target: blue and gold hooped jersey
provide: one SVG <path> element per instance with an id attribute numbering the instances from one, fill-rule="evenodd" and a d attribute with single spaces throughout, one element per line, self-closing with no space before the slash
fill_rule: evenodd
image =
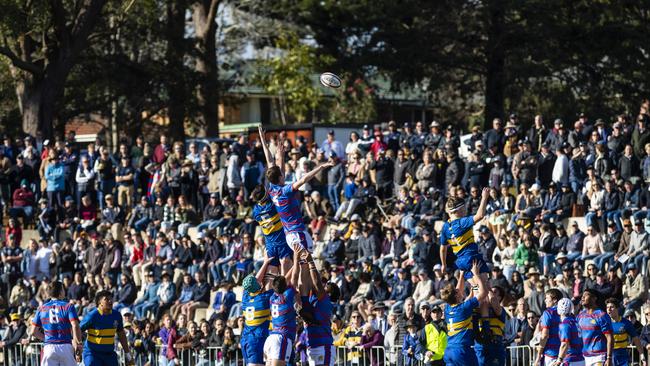
<path id="1" fill-rule="evenodd" d="M 87 332 L 87 338 L 84 344 L 84 350 L 88 350 L 92 352 L 113 352 L 115 349 L 115 339 L 117 331 L 123 330 L 123 320 L 121 314 L 115 310 L 109 313 L 103 314 L 96 308 L 86 315 L 80 324 L 81 330 Z"/>
<path id="2" fill-rule="evenodd" d="M 271 200 L 267 200 L 264 204 L 255 204 L 252 214 L 253 214 L 253 218 L 257 221 L 261 228 L 264 235 L 266 236 L 270 235 L 279 231 L 283 233 L 283 228 L 280 216 L 275 206 Z"/>
<path id="3" fill-rule="evenodd" d="M 242 308 L 245 324 L 243 332 L 245 334 L 259 334 L 257 332 L 268 333 L 271 318 L 270 303 L 270 298 L 273 293 L 273 289 L 267 291 L 251 294 L 245 291 L 242 300 Z"/>
<path id="4" fill-rule="evenodd" d="M 471 347 L 474 343 L 473 310 L 479 307 L 479 301 L 474 297 L 461 303 L 453 306 L 447 304 L 445 308 L 445 320 L 447 324 L 448 334 L 448 347 L 454 346 L 457 347 Z"/>
<path id="5" fill-rule="evenodd" d="M 614 337 L 614 349 L 617 350 L 622 349 L 626 355 L 628 352 L 626 348 L 632 344 L 632 339 L 638 336 L 637 332 L 633 325 L 629 320 L 623 318 L 619 321 L 615 323 L 612 319 L 612 329 Z"/>
<path id="6" fill-rule="evenodd" d="M 455 220 L 445 222 L 440 233 L 440 245 L 450 245 L 454 254 L 458 257 L 464 255 L 474 255 L 479 253 L 478 245 L 476 244 L 473 231 L 474 221 L 473 216 L 468 216 Z"/>

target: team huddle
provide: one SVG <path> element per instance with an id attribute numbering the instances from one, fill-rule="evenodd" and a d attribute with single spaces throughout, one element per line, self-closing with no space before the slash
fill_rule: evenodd
<path id="1" fill-rule="evenodd" d="M 333 306 L 339 300 L 339 288 L 333 283 L 324 284 L 311 254 L 312 240 L 303 221 L 298 190 L 323 169 L 333 165 L 329 162 L 320 165 L 293 183 L 285 184 L 281 168 L 284 164 L 283 144 L 279 144 L 277 159 L 271 157 L 260 126 L 259 133 L 268 166 L 266 173 L 267 186 L 257 186 L 250 195 L 254 203 L 253 218 L 258 222 L 265 240 L 266 257 L 259 271 L 243 279 L 242 311 L 245 319 L 240 346 L 247 366 L 282 366 L 293 363 L 298 319 L 304 322 L 309 366 L 334 366 L 335 360 L 331 322 Z M 448 336 L 444 359 L 446 365 L 505 365 L 507 356 L 504 340 L 506 313 L 502 307 L 505 291 L 498 287 L 488 288 L 488 267 L 474 238 L 473 228 L 485 215 L 490 190 L 484 189 L 476 215 L 466 216 L 465 200 L 451 197 L 445 207 L 449 216 L 440 233 L 442 272 L 447 270 L 447 251 L 450 246 L 457 260 L 449 266 L 455 266 L 460 274 L 456 287 L 450 284 L 440 290 L 444 302 Z M 597 308 L 598 294 L 589 290 L 584 292 L 581 303 L 583 310 L 575 317 L 572 302 L 556 289 L 546 291 L 546 309 L 540 321 L 541 334 L 535 365 L 628 365 L 628 345 L 635 344 L 645 362 L 638 337 L 631 323 L 619 316 L 617 299 L 607 300 L 607 313 Z M 73 305 L 64 301 L 63 284 L 54 281 L 48 290 L 51 300 L 40 307 L 33 320 L 33 335 L 45 342 L 41 365 L 74 366 L 81 355 L 85 366 L 117 366 L 118 360 L 115 351 L 116 335 L 121 344 L 127 363 L 133 363 L 120 314 L 112 309 L 112 293 L 105 291 L 98 293 L 95 300 L 97 307 L 80 322 Z M 465 300 L 467 280 L 472 286 Z M 82 344 L 82 331 L 88 334 Z"/>

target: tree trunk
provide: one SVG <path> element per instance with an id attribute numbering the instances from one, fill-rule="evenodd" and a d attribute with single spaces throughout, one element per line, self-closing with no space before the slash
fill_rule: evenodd
<path id="1" fill-rule="evenodd" d="M 166 55 L 168 71 L 167 80 L 169 95 L 168 107 L 169 127 L 169 133 L 172 139 L 176 141 L 183 141 L 185 137 L 185 127 L 184 125 L 186 116 L 185 109 L 187 103 L 186 80 L 181 76 L 186 74 L 184 71 L 184 57 L 186 52 L 185 31 L 185 15 L 187 8 L 187 2 L 183 0 L 168 0 L 167 5 L 167 17 L 166 32 L 167 44 Z"/>
<path id="2" fill-rule="evenodd" d="M 24 82 L 18 83 L 22 85 L 18 88 L 23 91 L 20 99 L 22 103 L 21 108 L 23 112 L 22 119 L 22 123 L 23 131 L 28 134 L 34 136 L 38 134 L 44 138 L 53 138 L 54 130 L 55 105 L 57 92 L 54 85 L 44 80 L 33 84 Z M 59 92 L 63 93 L 62 86 Z"/>
<path id="3" fill-rule="evenodd" d="M 56 109 L 64 94 L 65 82 L 80 53 L 88 46 L 88 39 L 101 17 L 101 12 L 107 0 L 87 0 L 69 13 L 62 1 L 49 1 L 49 9 L 53 22 L 50 32 L 32 32 L 22 33 L 22 27 L 14 39 L 5 38 L 0 53 L 11 61 L 18 95 L 23 115 L 22 126 L 25 132 L 35 136 L 38 131 L 44 138 L 53 138 Z M 45 59 L 33 60 L 32 56 L 39 46 Z M 42 11 L 40 4 L 38 10 L 27 5 L 27 12 Z M 59 125 L 59 130 L 64 129 L 64 125 Z M 75 13 L 69 19 L 70 13 Z"/>
<path id="4" fill-rule="evenodd" d="M 488 21 L 486 53 L 486 73 L 485 96 L 484 125 L 485 130 L 490 129 L 494 118 L 504 118 L 505 86 L 505 60 L 504 31 L 503 26 L 505 9 L 501 1 L 490 1 L 488 7 Z"/>
<path id="5" fill-rule="evenodd" d="M 197 120 L 201 128 L 207 136 L 214 137 L 218 136 L 218 77 L 216 43 L 216 13 L 220 0 L 198 0 L 193 5 L 193 18 L 196 35 L 195 49 L 196 51 L 196 63 L 195 70 L 199 79 L 197 85 L 196 91 L 199 113 Z"/>

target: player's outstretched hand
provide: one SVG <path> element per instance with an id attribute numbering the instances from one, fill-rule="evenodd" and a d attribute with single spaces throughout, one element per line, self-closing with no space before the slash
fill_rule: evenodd
<path id="1" fill-rule="evenodd" d="M 334 166 L 336 164 L 332 161 L 328 161 L 324 163 L 320 166 L 323 168 L 329 168 Z"/>
<path id="2" fill-rule="evenodd" d="M 483 200 L 487 200 L 489 198 L 490 192 L 490 188 L 486 188 L 488 187 L 482 189 L 482 198 Z"/>

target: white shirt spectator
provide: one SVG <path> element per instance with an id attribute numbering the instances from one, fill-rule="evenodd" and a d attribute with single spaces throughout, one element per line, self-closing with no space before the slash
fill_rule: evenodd
<path id="1" fill-rule="evenodd" d="M 327 139 L 323 141 L 322 148 L 324 152 L 326 157 L 330 157 L 330 152 L 334 152 L 336 155 L 338 157 L 342 160 L 347 160 L 347 159 L 343 145 L 338 141 L 334 140 L 330 142 L 329 139 Z"/>
<path id="2" fill-rule="evenodd" d="M 37 272 L 37 276 L 39 280 L 50 277 L 50 260 L 52 253 L 52 249 L 48 247 L 41 247 L 36 254 Z"/>
<path id="3" fill-rule="evenodd" d="M 552 174 L 552 181 L 559 185 L 564 184 L 569 184 L 569 160 L 567 156 L 563 153 L 559 153 L 555 162 Z"/>

